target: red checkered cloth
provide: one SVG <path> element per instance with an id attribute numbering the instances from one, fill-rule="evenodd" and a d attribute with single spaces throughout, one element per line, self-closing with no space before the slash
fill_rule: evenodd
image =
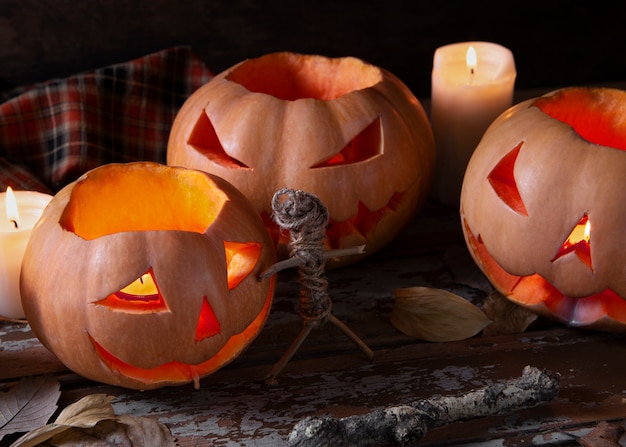
<path id="1" fill-rule="evenodd" d="M 165 162 L 169 132 L 176 113 L 191 93 L 211 79 L 212 73 L 188 47 L 175 47 L 126 62 L 78 74 L 64 79 L 52 80 L 27 88 L 0 104 L 0 192 L 8 187 L 53 193 L 85 172 L 106 163 L 135 161 L 140 160 Z"/>

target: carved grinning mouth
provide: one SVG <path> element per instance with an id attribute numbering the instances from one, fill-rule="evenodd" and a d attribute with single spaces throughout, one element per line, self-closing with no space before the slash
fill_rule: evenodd
<path id="1" fill-rule="evenodd" d="M 143 368 L 131 365 L 115 356 L 100 344 L 89 333 L 88 336 L 98 356 L 111 371 L 117 372 L 124 377 L 139 381 L 147 385 L 152 385 L 162 383 L 179 383 L 193 381 L 195 387 L 199 388 L 199 379 L 222 367 L 237 356 L 259 331 L 270 311 L 275 283 L 275 277 L 270 277 L 271 282 L 263 308 L 247 328 L 238 334 L 233 335 L 223 347 L 212 357 L 206 361 L 195 365 L 177 361 L 171 361 L 152 368 Z"/>
<path id="2" fill-rule="evenodd" d="M 117 372 L 123 376 L 140 381 L 147 384 L 152 384 L 164 382 L 181 382 L 194 381 L 196 388 L 200 385 L 198 382 L 200 377 L 211 372 L 219 366 L 214 357 L 203 363 L 196 365 L 187 364 L 182 362 L 172 361 L 153 368 L 143 368 L 137 367 L 123 361 L 112 354 L 103 347 L 88 333 L 91 342 L 98 355 L 111 371 Z"/>
<path id="3" fill-rule="evenodd" d="M 465 230 L 474 253 L 480 262 L 480 266 L 496 287 L 500 291 L 511 300 L 523 306 L 531 308 L 543 305 L 558 319 L 572 326 L 588 326 L 604 316 L 626 323 L 626 301 L 611 289 L 606 289 L 598 293 L 583 297 L 570 297 L 563 294 L 538 273 L 527 276 L 516 276 L 505 271 L 489 253 L 480 235 L 475 236 L 468 224 L 464 219 Z"/>
<path id="4" fill-rule="evenodd" d="M 328 249 L 335 249 L 342 248 L 342 239 L 347 236 L 356 234 L 361 236 L 365 240 L 373 233 L 378 223 L 385 215 L 396 213 L 402 203 L 405 193 L 399 192 L 394 194 L 388 203 L 382 207 L 376 210 L 370 210 L 360 201 L 356 215 L 349 219 L 344 221 L 337 221 L 330 219 L 326 231 L 329 246 Z M 290 235 L 281 233 L 279 227 L 265 211 L 262 215 L 263 220 L 272 238 L 276 244 L 281 243 L 288 244 Z"/>

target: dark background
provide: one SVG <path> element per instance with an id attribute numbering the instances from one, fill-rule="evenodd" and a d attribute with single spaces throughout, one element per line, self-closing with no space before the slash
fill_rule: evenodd
<path id="1" fill-rule="evenodd" d="M 433 52 L 438 46 L 459 41 L 485 40 L 499 43 L 513 50 L 517 68 L 517 88 L 561 87 L 626 79 L 626 1 L 505 1 L 495 2 L 448 0 L 407 1 L 395 0 L 322 0 L 318 1 L 186 0 L 0 0 L 0 90 L 128 60 L 170 46 L 186 44 L 194 48 L 214 72 L 219 72 L 244 59 L 283 50 L 332 56 L 356 56 L 396 73 L 419 97 L 429 96 Z"/>

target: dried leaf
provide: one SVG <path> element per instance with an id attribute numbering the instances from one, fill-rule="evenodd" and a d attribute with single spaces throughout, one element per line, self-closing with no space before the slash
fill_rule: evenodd
<path id="1" fill-rule="evenodd" d="M 440 342 L 461 340 L 475 335 L 487 326 L 490 322 L 486 315 L 477 307 L 464 298 L 445 290 L 422 287 L 413 287 L 395 290 L 395 298 L 390 317 L 391 323 L 399 330 L 407 335 L 427 341 Z"/>
<path id="2" fill-rule="evenodd" d="M 624 432 L 624 428 L 622 423 L 610 423 L 602 421 L 589 433 L 576 441 L 585 447 L 620 447 L 620 439 Z"/>
<path id="3" fill-rule="evenodd" d="M 0 439 L 9 434 L 21 432 L 27 432 L 46 423 L 57 409 L 57 402 L 60 395 L 60 385 L 54 377 L 47 375 L 22 379 L 8 391 L 0 394 Z"/>
<path id="4" fill-rule="evenodd" d="M 163 424 L 152 418 L 146 417 L 137 417 L 129 415 L 120 415 L 117 421 L 102 421 L 92 428 L 76 429 L 69 430 L 49 440 L 45 445 L 57 447 L 92 447 L 129 446 L 137 447 L 144 446 L 175 447 L 176 443 L 169 429 Z"/>
<path id="5" fill-rule="evenodd" d="M 133 446 L 158 446 L 167 447 L 176 445 L 175 441 L 168 427 L 155 419 L 147 417 L 137 417 L 129 415 L 120 415 L 120 423 L 124 424 L 128 427 L 127 432 Z"/>
<path id="6" fill-rule="evenodd" d="M 92 427 L 102 420 L 115 419 L 115 413 L 111 403 L 114 397 L 103 394 L 92 394 L 84 397 L 78 401 L 64 409 L 59 415 L 55 422 L 57 424 L 69 425 L 75 427 L 81 427 L 83 428 Z"/>
<path id="7" fill-rule="evenodd" d="M 61 433 L 73 428 L 86 428 L 93 427 L 99 422 L 116 418 L 111 402 L 113 397 L 102 394 L 92 394 L 84 397 L 78 401 L 70 405 L 64 409 L 54 423 L 42 426 L 32 430 L 18 439 L 11 447 L 33 447 L 42 443 Z"/>
<path id="8" fill-rule="evenodd" d="M 524 332 L 528 327 L 532 323 L 538 318 L 537 314 L 514 303 L 506 298 L 498 292 L 493 292 L 486 297 L 484 304 L 484 313 L 494 322 L 486 328 L 483 333 L 484 336 L 492 336 L 500 334 L 512 334 Z"/>
<path id="9" fill-rule="evenodd" d="M 70 428 L 37 445 L 37 447 L 55 447 L 59 446 L 68 447 L 132 447 L 124 433 L 120 435 L 118 431 L 120 428 L 119 424 L 114 421 L 103 421 L 90 428 Z"/>

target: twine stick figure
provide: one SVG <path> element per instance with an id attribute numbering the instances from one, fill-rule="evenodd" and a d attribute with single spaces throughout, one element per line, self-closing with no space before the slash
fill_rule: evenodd
<path id="1" fill-rule="evenodd" d="M 274 366 L 266 378 L 267 383 L 273 383 L 278 375 L 298 349 L 313 328 L 318 327 L 329 321 L 343 331 L 365 354 L 371 360 L 373 353 L 358 336 L 332 314 L 332 301 L 327 291 L 328 283 L 325 272 L 325 258 L 352 253 L 363 253 L 363 247 L 356 247 L 355 250 L 326 252 L 324 247 L 325 229 L 328 223 L 328 210 L 318 197 L 306 192 L 283 188 L 275 193 L 272 202 L 273 218 L 281 228 L 289 231 L 291 239 L 289 246 L 291 259 L 278 264 L 270 271 L 265 272 L 262 276 L 268 276 L 288 266 L 297 266 L 300 286 L 299 312 L 303 320 L 303 328 L 282 357 Z"/>

